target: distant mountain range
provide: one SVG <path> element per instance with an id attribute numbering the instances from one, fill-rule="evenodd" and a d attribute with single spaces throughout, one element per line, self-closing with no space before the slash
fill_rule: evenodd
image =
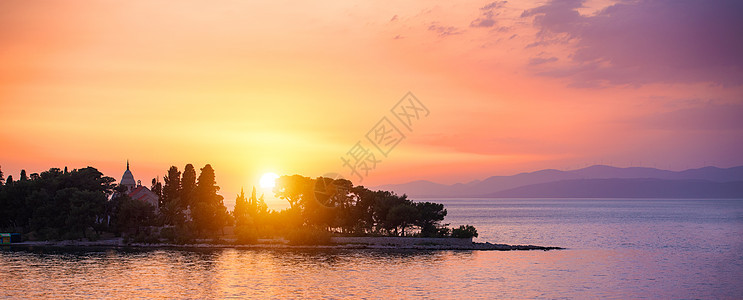
<path id="1" fill-rule="evenodd" d="M 510 176 L 493 176 L 480 181 L 447 185 L 422 180 L 401 184 L 378 185 L 375 189 L 388 190 L 414 197 L 498 197 L 521 198 L 743 198 L 743 166 L 728 168 L 707 167 L 682 171 L 671 171 L 652 168 L 637 167 L 621 168 L 602 165 L 597 165 L 581 169 L 568 171 L 550 169 L 527 173 L 522 173 Z"/>

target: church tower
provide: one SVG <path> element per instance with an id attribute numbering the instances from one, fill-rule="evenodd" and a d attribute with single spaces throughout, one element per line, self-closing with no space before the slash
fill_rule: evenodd
<path id="1" fill-rule="evenodd" d="M 122 178 L 119 184 L 127 187 L 127 193 L 131 193 L 136 187 L 136 183 L 132 174 L 130 170 L 129 169 L 129 163 L 127 159 L 127 168 L 122 177 Z"/>

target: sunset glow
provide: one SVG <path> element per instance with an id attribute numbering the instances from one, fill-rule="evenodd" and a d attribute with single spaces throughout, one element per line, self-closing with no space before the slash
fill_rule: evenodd
<path id="1" fill-rule="evenodd" d="M 366 186 L 426 179 L 449 184 L 548 168 L 571 169 L 597 164 L 655 167 L 676 170 L 712 165 L 724 168 L 743 164 L 743 68 L 740 11 L 734 7 L 716 6 L 684 7 L 665 2 L 580 1 L 571 3 L 534 1 L 417 1 L 395 2 L 340 1 L 310 2 L 217 2 L 194 0 L 179 2 L 177 8 L 169 1 L 95 1 L 91 3 L 7 1 L 0 2 L 0 139 L 2 172 L 16 177 L 22 168 L 33 174 L 54 167 L 81 168 L 90 165 L 119 180 L 128 158 L 135 178 L 148 186 L 152 178 L 162 178 L 169 166 L 212 164 L 228 208 L 241 187 L 268 186 L 260 176 L 269 168 L 277 174 L 303 174 L 314 178 L 333 171 Z M 399 144 L 361 182 L 353 177 L 340 159 L 409 91 L 431 110 Z"/>
<path id="2" fill-rule="evenodd" d="M 743 14 L 742 0 L 410 0 L 402 1 L 340 0 L 294 1 L 186 0 L 68 1 L 0 0 L 0 294 L 11 299 L 121 298 L 404 299 L 743 299 Z"/>

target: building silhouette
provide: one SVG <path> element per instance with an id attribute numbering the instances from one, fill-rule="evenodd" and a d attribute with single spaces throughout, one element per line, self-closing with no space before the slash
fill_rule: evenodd
<path id="1" fill-rule="evenodd" d="M 123 175 L 119 185 L 124 186 L 127 188 L 126 192 L 132 199 L 146 202 L 151 204 L 156 208 L 158 208 L 159 199 L 158 195 L 153 192 L 146 187 L 141 185 L 141 181 L 135 181 L 134 177 L 130 169 L 129 163 L 127 159 L 127 167 Z"/>

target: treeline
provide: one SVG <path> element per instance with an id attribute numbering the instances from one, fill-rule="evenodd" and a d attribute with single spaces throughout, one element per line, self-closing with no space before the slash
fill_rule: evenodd
<path id="1" fill-rule="evenodd" d="M 70 172 L 56 168 L 51 169 L 40 174 L 35 173 L 27 178 L 25 170 L 21 171 L 20 178 L 16 181 L 10 175 L 5 182 L 0 171 L 0 228 L 9 231 L 16 230 L 25 233 L 33 232 L 40 239 L 70 239 L 87 236 L 88 228 L 98 233 L 111 230 L 120 230 L 129 224 L 113 224 L 110 219 L 114 211 L 126 210 L 126 203 L 117 203 L 120 207 L 114 207 L 113 203 L 107 201 L 114 191 L 113 178 L 107 177 L 94 168 L 89 167 Z"/>
<path id="2" fill-rule="evenodd" d="M 220 188 L 217 184 L 214 170 L 209 164 L 204 165 L 197 179 L 195 169 L 192 164 L 187 164 L 182 173 L 174 165 L 169 168 L 162 184 L 153 179 L 151 189 L 159 198 L 159 224 L 169 226 L 174 226 L 181 231 L 192 231 L 199 235 L 208 232 L 222 231 L 223 227 L 232 223 L 232 218 L 224 204 L 222 195 L 217 194 Z"/>
<path id="3" fill-rule="evenodd" d="M 414 202 L 408 199 L 406 195 L 399 196 L 388 191 L 373 191 L 361 186 L 354 186 L 351 181 L 344 179 L 335 179 L 320 177 L 314 179 L 298 175 L 278 177 L 274 191 L 276 196 L 289 202 L 290 206 L 288 210 L 293 216 L 297 226 L 320 227 L 334 232 L 355 235 L 406 235 L 406 230 L 416 228 L 420 235 L 430 237 L 449 235 L 448 228 L 440 224 L 448 213 L 442 204 L 427 202 Z"/>
<path id="4" fill-rule="evenodd" d="M 258 198 L 254 187 L 249 197 L 242 191 L 236 198 L 236 203 L 232 213 L 227 210 L 220 195 L 213 168 L 208 164 L 201 168 L 197 178 L 194 166 L 187 164 L 182 172 L 175 166 L 169 167 L 162 183 L 153 178 L 150 189 L 159 197 L 158 209 L 143 201 L 130 199 L 125 186 L 112 184 L 115 180 L 90 167 L 69 171 L 56 168 L 27 177 L 23 170 L 18 181 L 9 176 L 5 181 L 0 169 L 0 230 L 22 232 L 29 238 L 42 240 L 55 239 L 99 238 L 103 235 L 124 236 L 126 241 L 190 243 L 199 238 L 211 238 L 217 240 L 223 235 L 225 226 L 234 225 L 234 232 L 239 243 L 254 243 L 259 238 L 284 237 L 297 244 L 321 243 L 329 241 L 331 234 L 352 235 L 445 237 L 476 237 L 477 233 L 473 226 L 462 226 L 453 230 L 441 223 L 447 213 L 442 204 L 427 202 L 415 202 L 387 191 L 373 191 L 361 186 L 354 186 L 349 180 L 318 177 L 314 179 L 298 175 L 279 177 L 273 191 L 276 197 L 288 201 L 290 207 L 281 211 L 269 210 L 262 195 Z"/>
<path id="5" fill-rule="evenodd" d="M 154 180 L 152 189 L 160 198 L 159 208 L 143 201 L 131 199 L 125 186 L 112 184 L 116 180 L 106 176 L 93 167 L 72 170 L 53 168 L 40 174 L 34 173 L 27 177 L 24 169 L 17 181 L 10 176 L 5 180 L 0 169 L 0 230 L 21 232 L 33 239 L 45 240 L 52 239 L 73 239 L 82 238 L 95 239 L 106 233 L 135 238 L 141 241 L 157 241 L 158 235 L 164 234 L 171 239 L 189 240 L 207 232 L 217 231 L 230 223 L 231 217 L 223 203 L 223 197 L 217 194 L 219 188 L 216 184 L 214 171 L 208 163 L 197 178 L 193 165 L 187 164 L 182 179 L 175 166 L 170 169 L 163 185 Z M 154 234 L 152 227 L 172 227 Z"/>

